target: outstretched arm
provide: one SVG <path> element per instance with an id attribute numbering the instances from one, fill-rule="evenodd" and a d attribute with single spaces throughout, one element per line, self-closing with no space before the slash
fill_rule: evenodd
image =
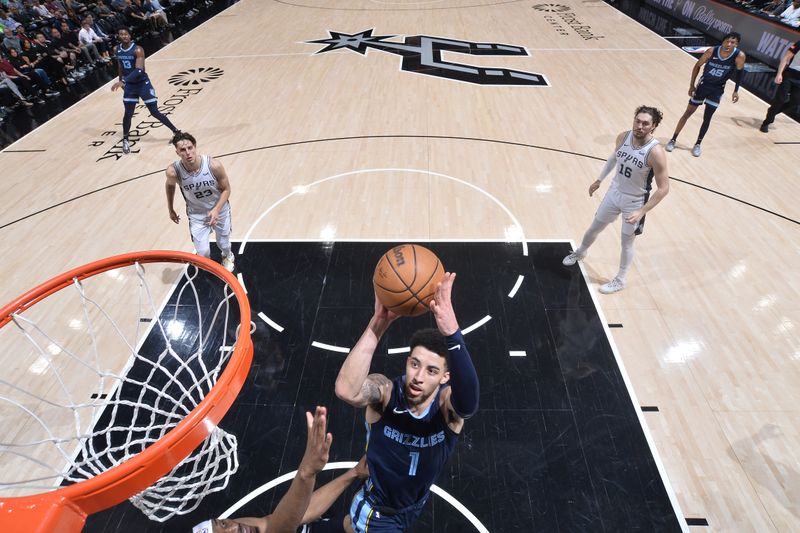
<path id="1" fill-rule="evenodd" d="M 616 152 L 623 142 L 627 132 L 621 132 L 616 139 L 614 149 L 608 158 L 597 179 L 589 186 L 589 196 L 591 197 L 597 190 L 600 186 L 601 182 L 605 179 L 610 172 L 615 169 L 616 163 Z"/>
<path id="2" fill-rule="evenodd" d="M 448 272 L 437 285 L 433 299 L 430 304 L 438 329 L 445 338 L 448 349 L 448 370 L 450 374 L 450 393 L 448 401 L 458 419 L 450 422 L 456 422 L 471 416 L 477 411 L 479 400 L 479 384 L 477 374 L 467 349 L 452 306 L 451 297 L 452 287 L 457 274 Z"/>
<path id="3" fill-rule="evenodd" d="M 356 407 L 362 407 L 384 403 L 391 383 L 385 376 L 378 374 L 369 375 L 369 370 L 374 352 L 382 336 L 391 324 L 399 316 L 387 309 L 376 297 L 374 314 L 359 340 L 349 353 L 342 366 L 336 380 L 335 389 L 337 397 Z"/>
<path id="4" fill-rule="evenodd" d="M 369 474 L 366 462 L 366 456 L 363 456 L 356 466 L 314 491 L 307 509 L 302 519 L 302 524 L 308 524 L 317 520 L 329 509 L 340 495 L 356 480 L 366 478 Z"/>
<path id="5" fill-rule="evenodd" d="M 308 432 L 306 450 L 290 487 L 272 514 L 266 517 L 269 533 L 295 533 L 296 529 L 301 525 L 303 517 L 310 503 L 317 473 L 321 471 L 327 462 L 333 435 L 326 433 L 326 408 L 317 406 L 314 416 L 307 411 L 306 415 Z"/>

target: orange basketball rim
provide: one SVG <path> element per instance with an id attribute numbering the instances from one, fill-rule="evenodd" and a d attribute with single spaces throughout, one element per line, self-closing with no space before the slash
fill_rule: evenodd
<path id="1" fill-rule="evenodd" d="M 243 385 L 252 362 L 253 348 L 250 332 L 251 313 L 248 300 L 244 290 L 233 275 L 212 260 L 193 254 L 177 251 L 158 250 L 128 253 L 96 261 L 74 269 L 50 280 L 27 292 L 0 310 L 0 328 L 12 321 L 12 315 L 21 313 L 43 299 L 73 283 L 107 271 L 140 263 L 172 263 L 191 264 L 216 276 L 231 287 L 238 302 L 242 326 L 226 367 L 213 387 L 198 406 L 161 439 L 136 456 L 90 479 L 46 493 L 22 497 L 0 498 L 0 529 L 3 533 L 60 532 L 69 533 L 81 531 L 87 516 L 118 504 L 145 489 L 167 473 L 194 450 L 217 425 L 235 400 Z"/>

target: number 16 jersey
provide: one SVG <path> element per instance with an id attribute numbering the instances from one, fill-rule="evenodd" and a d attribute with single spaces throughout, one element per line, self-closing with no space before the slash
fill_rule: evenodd
<path id="1" fill-rule="evenodd" d="M 648 157 L 653 147 L 658 144 L 658 140 L 654 138 L 639 148 L 633 146 L 633 136 L 632 131 L 627 133 L 621 146 L 616 149 L 616 169 L 612 185 L 622 194 L 639 198 L 644 198 L 652 188 L 653 170 L 648 164 Z"/>

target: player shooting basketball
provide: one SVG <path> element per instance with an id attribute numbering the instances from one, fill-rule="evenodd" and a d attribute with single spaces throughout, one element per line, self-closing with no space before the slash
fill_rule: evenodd
<path id="1" fill-rule="evenodd" d="M 376 297 L 374 314 L 363 334 L 344 362 L 336 381 L 336 395 L 355 407 L 366 407 L 365 417 L 367 425 L 367 459 L 370 475 L 353 500 L 349 516 L 344 519 L 345 532 L 354 533 L 376 533 L 405 531 L 420 514 L 430 494 L 430 488 L 444 467 L 455 446 L 465 420 L 477 411 L 479 395 L 478 377 L 465 344 L 451 302 L 451 291 L 456 274 L 445 273 L 443 280 L 437 284 L 434 297 L 430 304 L 438 329 L 418 330 L 412 337 L 404 374 L 391 380 L 382 374 L 368 374 L 372 358 L 382 336 L 398 315 L 388 310 Z"/>

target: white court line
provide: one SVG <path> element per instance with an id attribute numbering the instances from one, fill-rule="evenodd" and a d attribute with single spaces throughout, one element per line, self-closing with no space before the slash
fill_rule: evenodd
<path id="1" fill-rule="evenodd" d="M 259 318 L 260 318 L 271 327 L 279 332 L 283 332 L 284 328 L 278 324 L 268 317 L 265 313 L 261 312 L 258 313 Z"/>
<path id="2" fill-rule="evenodd" d="M 410 352 L 410 347 L 403 347 L 401 348 L 392 348 L 387 351 L 389 355 L 404 353 Z"/>
<path id="3" fill-rule="evenodd" d="M 493 318 L 490 315 L 486 315 L 484 318 L 462 330 L 462 335 L 465 335 L 471 332 L 480 327 Z"/>
<path id="4" fill-rule="evenodd" d="M 246 287 L 244 281 L 243 277 L 241 273 L 237 273 L 237 278 L 240 284 L 244 290 L 245 294 L 249 293 L 248 292 Z"/>
<path id="5" fill-rule="evenodd" d="M 510 298 L 513 298 L 517 292 L 523 281 L 524 280 L 524 276 L 520 275 L 518 275 L 517 281 L 507 296 Z"/>
<path id="6" fill-rule="evenodd" d="M 318 348 L 340 353 L 349 353 L 351 348 L 337 346 L 319 342 L 314 340 L 311 345 Z"/>
<path id="7" fill-rule="evenodd" d="M 596 310 L 622 377 L 626 387 L 634 409 L 660 475 L 666 491 L 678 519 L 682 532 L 689 533 L 689 529 L 666 471 L 665 467 L 656 447 L 633 387 L 609 327 L 600 304 L 597 290 L 592 287 L 590 279 L 583 262 L 579 260 L 578 265 L 588 287 Z M 570 240 L 572 250 L 577 249 L 574 242 Z"/>
<path id="8" fill-rule="evenodd" d="M 241 55 L 211 56 L 205 57 L 190 57 L 168 58 L 148 60 L 148 63 L 155 62 L 174 62 L 187 61 L 204 60 L 227 59 L 238 59 L 261 58 L 275 57 L 294 56 L 313 56 L 315 53 L 299 52 L 294 52 L 292 53 L 255 54 Z"/>
<path id="9" fill-rule="evenodd" d="M 522 350 L 520 351 L 509 351 L 509 356 L 514 357 L 524 357 L 527 355 L 526 351 Z"/>
<path id="10" fill-rule="evenodd" d="M 297 472 L 297 470 L 283 475 L 263 485 L 252 491 L 225 511 L 218 517 L 221 519 L 226 519 L 231 517 L 236 512 L 258 496 L 279 485 L 294 478 Z M 479 519 L 462 504 L 445 490 L 434 484 L 430 490 L 451 505 L 473 524 L 478 532 L 483 533 L 489 533 L 488 529 L 481 523 Z M 357 462 L 337 462 L 326 464 L 323 470 L 328 470 L 349 469 L 356 466 Z"/>
<path id="11" fill-rule="evenodd" d="M 503 210 L 519 231 L 520 238 L 517 242 L 521 244 L 524 256 L 528 256 L 528 247 L 522 226 L 510 210 L 497 198 L 487 191 L 473 184 L 459 178 L 435 172 L 410 168 L 373 168 L 350 171 L 319 179 L 308 185 L 299 188 L 305 190 L 328 181 L 359 174 L 383 172 L 403 172 L 416 173 L 438 177 L 450 180 L 470 188 L 484 195 Z M 274 209 L 286 200 L 295 195 L 304 194 L 293 190 L 269 206 L 252 224 L 242 240 L 239 253 L 243 253 L 250 236 L 263 219 Z"/>

